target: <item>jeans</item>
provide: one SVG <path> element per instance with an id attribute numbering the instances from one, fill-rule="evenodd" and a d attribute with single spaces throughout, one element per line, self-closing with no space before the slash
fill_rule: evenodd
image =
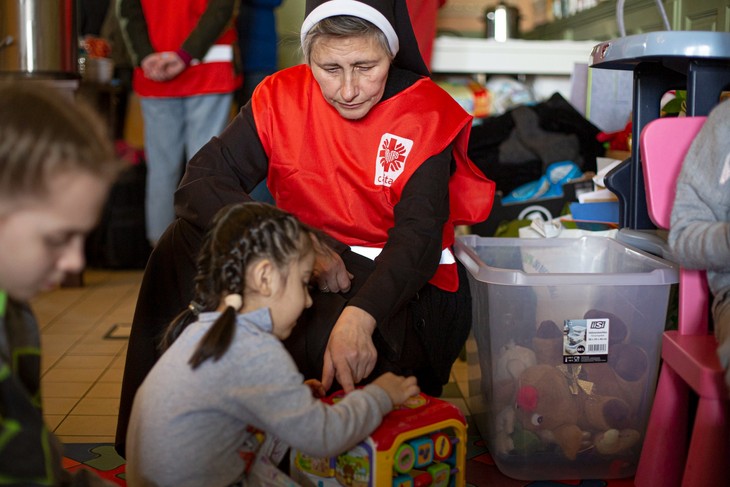
<path id="1" fill-rule="evenodd" d="M 175 216 L 173 198 L 182 175 L 185 162 L 213 137 L 219 134 L 230 120 L 233 93 L 171 98 L 163 98 L 141 97 L 141 104 L 144 126 L 145 151 L 147 166 L 146 199 L 146 231 L 148 240 L 154 245 Z"/>

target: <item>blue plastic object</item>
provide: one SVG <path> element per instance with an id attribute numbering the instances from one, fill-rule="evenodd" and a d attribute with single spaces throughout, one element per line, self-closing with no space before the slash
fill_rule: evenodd
<path id="1" fill-rule="evenodd" d="M 580 169 L 573 161 L 560 161 L 552 163 L 548 166 L 544 175 L 538 180 L 527 183 L 516 188 L 502 199 L 502 203 L 513 203 L 546 198 L 559 197 L 563 196 L 562 185 L 583 175 Z"/>

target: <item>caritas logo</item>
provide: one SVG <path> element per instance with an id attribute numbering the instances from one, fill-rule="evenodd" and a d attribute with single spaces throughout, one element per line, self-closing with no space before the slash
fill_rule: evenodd
<path id="1" fill-rule="evenodd" d="M 408 156 L 413 145 L 413 141 L 409 139 L 403 138 L 386 132 L 381 139 L 376 159 L 375 184 L 383 186 L 390 187 L 393 183 L 403 171 Z"/>

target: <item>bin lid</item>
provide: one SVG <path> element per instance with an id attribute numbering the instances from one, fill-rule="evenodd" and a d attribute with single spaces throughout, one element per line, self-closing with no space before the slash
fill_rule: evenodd
<path id="1" fill-rule="evenodd" d="M 476 280 L 494 284 L 529 286 L 556 285 L 659 285 L 678 283 L 678 268 L 676 264 L 627 245 L 612 238 L 587 236 L 578 238 L 527 239 L 482 237 L 474 235 L 458 236 L 455 243 L 455 255 Z"/>

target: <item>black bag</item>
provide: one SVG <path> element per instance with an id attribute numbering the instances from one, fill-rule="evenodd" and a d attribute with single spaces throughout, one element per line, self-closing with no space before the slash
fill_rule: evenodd
<path id="1" fill-rule="evenodd" d="M 145 198 L 146 166 L 143 161 L 138 161 L 123 171 L 116 183 L 112 186 L 107 203 L 103 209 L 99 224 L 88 236 L 86 242 L 86 253 L 87 265 L 91 267 L 118 269 L 143 269 L 151 252 L 151 248 L 146 238 L 145 219 Z"/>

